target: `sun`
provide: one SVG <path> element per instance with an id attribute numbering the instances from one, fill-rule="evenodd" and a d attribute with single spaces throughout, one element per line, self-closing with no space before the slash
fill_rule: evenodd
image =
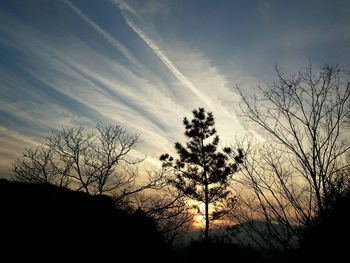
<path id="1" fill-rule="evenodd" d="M 192 202 L 194 203 L 192 204 L 193 210 L 192 209 L 193 216 L 193 220 L 192 227 L 196 229 L 203 229 L 205 226 L 205 207 L 203 203 Z"/>
<path id="2" fill-rule="evenodd" d="M 196 229 L 201 229 L 205 227 L 205 216 L 200 214 L 196 214 L 198 215 L 194 215 L 194 220 L 192 226 Z"/>
<path id="3" fill-rule="evenodd" d="M 205 205 L 202 203 L 200 203 L 192 201 L 192 208 L 193 206 L 192 215 L 193 215 L 192 228 L 197 230 L 204 229 L 206 224 L 205 217 Z M 211 227 L 214 228 L 226 226 L 231 225 L 233 222 L 230 220 L 225 219 L 221 218 L 222 219 L 216 219 L 215 221 L 215 225 L 213 220 L 209 223 L 211 223 Z M 214 209 L 213 207 L 209 207 L 209 219 L 212 212 L 213 214 Z"/>

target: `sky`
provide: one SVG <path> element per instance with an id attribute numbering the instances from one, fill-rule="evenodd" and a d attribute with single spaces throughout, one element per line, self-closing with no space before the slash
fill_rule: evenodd
<path id="1" fill-rule="evenodd" d="M 263 135 L 240 117 L 239 98 L 235 86 L 239 87 L 248 93 L 254 94 L 258 85 L 267 85 L 275 80 L 275 64 L 288 74 L 293 74 L 303 70 L 309 63 L 318 66 L 328 62 L 350 70 L 350 0 L 297 0 L 293 1 L 271 0 L 97 0 L 0 0 L 0 177 L 11 177 L 11 162 L 27 148 L 33 147 L 42 142 L 49 133 L 65 127 L 84 127 L 90 130 L 97 125 L 120 125 L 132 133 L 139 133 L 143 141 L 136 147 L 136 153 L 147 157 L 146 162 L 150 167 L 160 165 L 158 158 L 163 153 L 172 152 L 176 141 L 184 142 L 182 120 L 184 116 L 190 117 L 193 109 L 200 107 L 213 112 L 222 146 L 231 144 L 235 138 L 246 134 L 258 137 Z"/>

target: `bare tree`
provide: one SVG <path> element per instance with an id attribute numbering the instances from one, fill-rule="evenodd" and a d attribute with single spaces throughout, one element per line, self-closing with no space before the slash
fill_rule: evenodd
<path id="1" fill-rule="evenodd" d="M 90 194 L 97 194 L 110 193 L 114 195 L 116 201 L 120 202 L 129 195 L 142 191 L 149 188 L 158 188 L 161 184 L 162 174 L 148 174 L 148 180 L 140 186 L 138 180 L 140 174 L 136 165 L 140 163 L 143 159 L 130 156 L 131 152 L 139 142 L 139 134 L 131 135 L 124 129 L 120 126 L 107 126 L 105 127 L 97 126 L 96 133 L 88 133 L 82 128 L 63 128 L 59 133 L 53 133 L 47 137 L 45 143 L 34 150 L 27 149 L 22 159 L 18 159 L 14 162 L 13 169 L 15 180 L 30 182 L 45 182 L 68 187 L 79 190 L 82 190 Z"/>
<path id="2" fill-rule="evenodd" d="M 290 242 L 292 236 L 297 236 L 296 225 L 308 225 L 314 216 L 322 217 L 324 211 L 338 194 L 341 194 L 348 182 L 348 175 L 349 163 L 346 158 L 350 148 L 347 138 L 347 132 L 345 122 L 349 112 L 350 82 L 344 78 L 345 72 L 334 66 L 325 65 L 319 72 L 315 72 L 311 66 L 294 76 L 286 76 L 276 67 L 278 80 L 273 85 L 266 87 L 259 87 L 260 97 L 256 95 L 249 97 L 239 90 L 242 100 L 242 111 L 247 119 L 258 125 L 267 134 L 266 141 L 255 147 L 250 145 L 246 153 L 240 182 L 256 197 L 250 202 L 245 204 L 252 217 L 263 219 L 274 236 L 283 243 L 285 247 L 292 246 L 294 242 Z M 284 226 L 283 234 L 275 229 L 276 224 Z"/>
<path id="3" fill-rule="evenodd" d="M 193 216 L 183 195 L 168 184 L 168 177 L 165 169 L 155 170 L 147 170 L 141 175 L 137 165 L 144 159 L 132 157 L 131 152 L 139 141 L 139 135 L 129 135 L 126 130 L 119 126 L 110 126 L 104 127 L 98 126 L 95 133 L 87 132 L 82 128 L 63 128 L 60 132 L 50 134 L 46 139 L 45 143 L 35 149 L 26 149 L 23 157 L 16 160 L 13 165 L 15 180 L 33 183 L 48 183 L 99 195 L 107 193 L 111 195 L 117 207 L 135 211 L 140 209 L 149 217 L 153 219 L 164 238 L 169 244 L 174 242 L 179 236 L 185 233 L 191 225 Z"/>
<path id="4" fill-rule="evenodd" d="M 16 180 L 21 181 L 32 183 L 47 183 L 61 186 L 62 187 L 67 187 L 70 182 L 70 178 L 61 174 L 61 173 L 57 168 L 57 163 L 54 158 L 52 149 L 49 148 L 42 145 L 33 150 L 34 149 L 25 149 L 25 152 L 23 154 L 23 158 L 14 160 L 16 161 L 13 164 L 13 169 L 15 176 Z M 71 164 L 66 164 L 65 169 L 70 169 Z"/>

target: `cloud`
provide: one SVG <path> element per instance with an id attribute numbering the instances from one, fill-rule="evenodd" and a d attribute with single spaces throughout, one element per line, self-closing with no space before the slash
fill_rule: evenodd
<path id="1" fill-rule="evenodd" d="M 23 150 L 23 145 L 26 145 L 28 147 L 34 147 L 38 142 L 29 137 L 17 132 L 2 126 L 0 126 L 0 177 L 8 178 L 9 179 L 12 175 L 11 169 L 11 165 L 15 158 L 20 157 Z"/>
<path id="2" fill-rule="evenodd" d="M 182 43 L 172 43 L 173 46 L 168 45 L 166 53 L 162 48 L 158 46 L 155 40 L 150 38 L 133 20 L 132 15 L 138 21 L 143 23 L 144 27 L 150 28 L 150 25 L 144 25 L 145 21 L 137 10 L 140 8 L 133 8 L 124 1 L 114 0 L 115 5 L 121 9 L 127 23 L 134 31 L 153 51 L 173 75 L 177 78 L 180 83 L 194 93 L 201 101 L 196 100 L 189 93 L 185 97 L 190 98 L 188 104 L 184 100 L 182 103 L 186 105 L 192 105 L 192 107 L 205 107 L 209 110 L 213 111 L 219 122 L 226 123 L 220 128 L 224 133 L 224 137 L 228 136 L 232 136 L 232 133 L 242 134 L 244 126 L 239 120 L 237 114 L 238 110 L 239 96 L 235 93 L 233 88 L 228 82 L 226 78 L 204 55 L 197 51 L 189 49 Z M 236 72 L 234 75 L 247 78 L 245 74 L 241 74 L 241 72 Z M 259 136 L 254 130 L 247 132 Z M 186 75 L 181 72 L 186 72 Z M 236 131 L 232 128 L 235 127 Z"/>
<path id="3" fill-rule="evenodd" d="M 165 16 L 169 13 L 171 6 L 172 2 L 168 0 L 159 1 L 157 0 L 146 0 L 141 6 L 141 7 L 139 10 L 139 12 L 145 13 L 151 15 L 160 15 Z"/>
<path id="4" fill-rule="evenodd" d="M 169 14 L 171 8 L 174 4 L 175 3 L 169 0 L 161 0 L 163 1 L 153 0 L 135 1 L 131 0 L 125 1 L 127 0 L 111 0 L 113 3 L 119 5 L 119 7 L 128 12 L 134 15 L 143 14 L 148 16 L 152 16 L 156 15 L 165 16 Z M 137 6 L 137 11 L 133 7 L 133 6 Z"/>
<path id="5" fill-rule="evenodd" d="M 206 55 L 180 42 L 170 44 L 146 30 L 152 26 L 148 24 L 141 27 L 131 16 L 140 16 L 138 12 L 126 6 L 121 7 L 128 25 L 139 38 L 138 47 L 143 46 L 153 51 L 145 56 L 147 50 L 141 49 L 135 50 L 135 46 L 125 49 L 116 43 L 121 43 L 69 1 L 65 1 L 68 6 L 103 38 L 98 40 L 111 44 L 138 67 L 137 72 L 127 63 L 123 64 L 111 51 L 103 53 L 86 42 L 79 34 L 73 36 L 70 31 L 65 32 L 65 38 L 57 41 L 37 28 L 33 28 L 17 17 L 6 17 L 6 23 L 0 20 L 0 54 L 9 61 L 0 60 L 0 90 L 7 95 L 0 98 L 1 106 L 0 125 L 14 135 L 0 136 L 0 141 L 14 140 L 16 136 L 31 139 L 33 143 L 21 138 L 22 144 L 14 145 L 6 144 L 0 151 L 0 156 L 4 160 L 0 167 L 5 167 L 13 156 L 26 146 L 30 146 L 44 139 L 45 135 L 52 129 L 58 129 L 62 126 L 82 126 L 91 128 L 97 124 L 119 124 L 131 131 L 140 133 L 143 140 L 142 144 L 138 145 L 136 153 L 148 156 L 146 165 L 159 165 L 158 159 L 160 154 L 167 152 L 174 153 L 173 144 L 177 141 L 184 142 L 182 122 L 183 117 L 192 117 L 191 111 L 197 107 L 203 106 L 215 114 L 218 131 L 224 145 L 233 141 L 233 134 L 243 132 L 243 126 L 235 115 L 238 99 L 227 78 Z M 156 59 L 164 71 L 153 65 L 145 67 Z M 138 51 L 143 58 L 142 62 L 135 57 Z M 244 77 L 237 70 L 237 76 Z"/>
<path id="6" fill-rule="evenodd" d="M 128 59 L 136 66 L 139 68 L 143 67 L 140 62 L 128 49 L 125 45 L 124 45 L 117 39 L 104 30 L 99 26 L 92 20 L 87 16 L 78 8 L 68 0 L 63 0 L 63 2 L 67 4 L 73 11 L 87 23 L 98 33 L 107 40 L 110 44 L 116 48 Z"/>
<path id="7" fill-rule="evenodd" d="M 97 119 L 101 120 L 104 117 L 91 109 L 91 107 L 71 96 L 68 91 L 66 94 L 63 87 L 57 85 L 57 80 L 66 78 L 71 80 L 74 73 L 69 70 L 66 65 L 72 61 L 56 50 L 42 39 L 45 39 L 34 29 L 18 23 L 16 20 L 10 20 L 11 23 L 5 27 L 1 24 L 2 39 L 8 39 L 12 40 L 11 45 L 2 44 L 0 52 L 6 52 L 10 59 L 5 65 L 3 60 L 0 66 L 2 72 L 1 77 L 0 88 L 4 96 L 0 98 L 3 114 L 1 123 L 6 125 L 20 132 L 40 136 L 61 125 L 82 125 Z"/>
<path id="8" fill-rule="evenodd" d="M 159 48 L 157 44 L 144 33 L 132 20 L 125 11 L 133 9 L 127 5 L 128 4 L 118 1 L 113 1 L 123 12 L 125 19 L 127 23 L 130 27 L 153 51 L 157 56 L 169 70 L 183 85 L 187 87 L 199 98 L 208 106 L 210 106 L 209 100 L 206 95 L 201 92 L 176 66 L 167 56 L 164 51 Z M 131 12 L 135 14 L 137 12 L 133 11 Z"/>
<path id="9" fill-rule="evenodd" d="M 165 120 L 158 116 L 159 106 L 171 101 L 158 79 L 150 75 L 148 79 L 143 78 L 124 66 L 118 63 L 112 58 L 107 58 L 91 48 L 77 38 L 71 38 L 68 46 L 74 46 L 73 49 L 62 46 L 55 47 L 52 43 L 46 41 L 45 37 L 34 29 L 20 23 L 16 20 L 10 20 L 10 27 L 5 27 L 1 24 L 3 40 L 11 39 L 11 45 L 6 45 L 8 41 L 1 41 L 12 53 L 21 55 L 17 60 L 13 60 L 10 65 L 0 64 L 2 70 L 0 75 L 1 81 L 0 85 L 1 93 L 6 95 L 1 98 L 1 116 L 0 121 L 11 133 L 25 136 L 34 137 L 40 142 L 51 129 L 58 129 L 62 126 L 83 126 L 92 127 L 97 124 L 118 123 L 134 132 L 140 132 L 151 152 L 155 142 L 160 143 L 159 148 L 164 149 L 162 145 L 166 140 L 162 134 L 167 134 L 169 130 Z M 4 163 L 9 163 L 8 151 L 2 148 L 0 154 Z M 22 145 L 22 151 L 25 146 L 32 145 L 24 141 Z M 148 150 L 142 146 L 143 154 L 147 154 Z M 19 148 L 15 148 L 14 152 L 20 152 Z"/>

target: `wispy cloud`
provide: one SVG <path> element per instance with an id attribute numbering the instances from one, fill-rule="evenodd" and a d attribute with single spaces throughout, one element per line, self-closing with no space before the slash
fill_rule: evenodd
<path id="1" fill-rule="evenodd" d="M 104 30 L 91 19 L 81 11 L 81 10 L 68 0 L 63 0 L 63 2 L 67 4 L 73 11 L 87 23 L 98 33 L 104 38 L 113 46 L 116 48 L 128 59 L 136 66 L 139 68 L 143 67 L 139 60 L 128 50 L 128 48 L 117 39 Z"/>
<path id="2" fill-rule="evenodd" d="M 173 2 L 168 0 L 164 0 L 160 1 L 156 0 L 145 0 L 147 1 L 143 1 L 143 3 L 138 3 L 141 4 L 139 9 L 138 10 L 139 12 L 144 13 L 151 15 L 159 15 L 164 16 L 168 14 L 172 5 Z"/>
<path id="3" fill-rule="evenodd" d="M 228 82 L 226 78 L 216 67 L 212 65 L 210 61 L 197 51 L 191 50 L 182 45 L 176 45 L 172 48 L 168 46 L 168 50 L 171 50 L 171 59 L 154 40 L 133 21 L 132 16 L 145 23 L 137 9 L 132 7 L 125 1 L 117 0 L 112 1 L 122 12 L 127 23 L 133 30 L 152 50 L 174 76 L 186 87 L 191 91 L 200 99 L 201 103 L 192 98 L 191 102 L 193 107 L 196 105 L 200 106 L 204 106 L 215 113 L 218 121 L 223 123 L 220 129 L 224 134 L 225 142 L 229 141 L 228 137 L 235 133 L 244 133 L 243 128 L 244 125 L 239 121 L 237 114 L 238 110 L 239 96 L 235 93 L 233 88 Z M 257 136 L 259 135 L 252 130 L 248 132 Z M 236 72 L 236 76 L 241 73 Z M 181 72 L 186 72 L 186 75 Z"/>
<path id="4" fill-rule="evenodd" d="M 159 87 L 159 80 L 150 75 L 150 79 L 145 79 L 114 60 L 100 54 L 76 38 L 70 39 L 70 44 L 76 48 L 55 47 L 52 43 L 47 42 L 41 33 L 15 20 L 9 20 L 10 27 L 0 26 L 3 34 L 1 40 L 11 39 L 11 45 L 6 45 L 14 53 L 22 54 L 20 60 L 14 61 L 6 67 L 2 65 L 0 89 L 2 94 L 7 94 L 0 98 L 1 112 L 0 124 L 4 125 L 6 132 L 1 131 L 0 137 L 1 141 L 11 140 L 15 137 L 8 138 L 10 133 L 24 136 L 35 137 L 37 141 L 41 141 L 50 130 L 64 126 L 83 126 L 91 127 L 97 124 L 119 123 L 133 132 L 141 132 L 144 143 L 138 148 L 142 155 L 147 155 L 155 162 L 168 143 L 167 134 L 172 127 L 168 125 L 169 115 L 163 115 L 158 112 L 169 106 L 172 100 L 163 91 L 165 87 Z M 19 154 L 25 147 L 34 145 L 26 140 L 17 146 L 9 145 L 0 149 L 0 155 L 2 160 L 1 169 L 9 166 L 10 159 Z M 156 140 L 158 146 L 153 146 Z M 25 100 L 22 99 L 25 94 Z"/>
<path id="5" fill-rule="evenodd" d="M 208 106 L 211 106 L 208 97 L 199 90 L 175 65 L 167 56 L 157 45 L 154 41 L 147 36 L 146 33 L 141 30 L 129 17 L 126 11 L 134 10 L 124 2 L 116 0 L 112 2 L 120 8 L 124 16 L 127 23 L 130 27 L 153 51 L 169 70 L 176 78 L 193 92 L 199 98 Z M 133 11 L 131 12 L 135 14 L 137 12 Z"/>
<path id="6" fill-rule="evenodd" d="M 23 146 L 30 147 L 34 147 L 40 142 L 33 139 L 32 137 L 24 135 L 23 133 L 19 133 L 2 126 L 0 126 L 0 177 L 11 177 L 11 165 L 16 158 L 20 157 L 20 153 L 24 150 Z"/>
<path id="7" fill-rule="evenodd" d="M 232 117 L 232 111 L 227 109 L 220 100 L 233 95 L 227 88 L 224 76 L 202 55 L 184 47 L 176 48 L 167 47 L 171 51 L 171 58 L 144 31 L 129 19 L 128 25 L 140 38 L 143 44 L 151 49 L 154 55 L 169 72 L 175 77 L 176 81 L 166 83 L 160 80 L 159 73 L 145 67 L 137 59 L 136 64 L 140 66 L 137 72 L 119 62 L 112 55 L 108 57 L 87 45 L 77 34 L 60 43 L 51 42 L 48 36 L 12 17 L 7 19 L 7 24 L 0 24 L 1 33 L 0 42 L 18 56 L 17 60 L 13 60 L 10 65 L 2 65 L 0 89 L 8 96 L 0 98 L 3 105 L 0 122 L 8 131 L 0 133 L 0 141 L 12 140 L 9 135 L 32 139 L 33 143 L 25 139 L 21 140 L 22 144 L 10 145 L 0 149 L 0 155 L 3 161 L 0 168 L 9 167 L 10 160 L 26 146 L 31 146 L 42 140 L 49 131 L 64 126 L 79 126 L 92 127 L 96 124 L 118 123 L 133 132 L 140 132 L 144 142 L 138 146 L 137 152 L 148 157 L 147 162 L 157 165 L 159 155 L 164 152 L 173 152 L 173 142 L 180 140 L 183 133 L 181 122 L 184 116 L 190 116 L 190 111 L 197 106 L 208 106 L 208 110 L 213 110 L 218 119 L 219 129 L 227 140 L 237 123 L 224 121 Z M 116 40 L 74 5 L 70 1 L 65 1 L 69 7 L 109 43 Z M 123 53 L 127 58 L 134 59 L 133 50 L 128 50 Z M 169 96 L 169 90 L 174 90 L 183 99 L 179 103 L 179 97 Z M 114 47 L 123 52 L 116 43 Z M 27 97 L 21 100 L 23 94 Z M 189 59 L 191 63 L 184 63 Z"/>
<path id="8" fill-rule="evenodd" d="M 344 62 L 348 56 L 346 45 L 336 41 L 346 32 L 349 18 L 345 16 L 334 24 L 319 10 L 324 21 L 318 28 L 316 20 L 309 24 L 307 16 L 300 21 L 291 19 L 287 21 L 280 19 L 284 5 L 258 6 L 262 11 L 257 13 L 250 3 L 230 1 L 213 6 L 199 6 L 189 1 L 157 1 L 112 0 L 94 1 L 98 8 L 94 8 L 85 1 L 51 1 L 45 7 L 46 12 L 37 12 L 41 1 L 19 4 L 9 0 L 0 1 L 0 160 L 0 172 L 9 166 L 9 161 L 24 148 L 42 140 L 49 131 L 64 126 L 82 126 L 91 128 L 97 124 L 119 124 L 131 131 L 141 133 L 144 142 L 137 147 L 138 154 L 147 155 L 149 163 L 159 164 L 157 160 L 161 153 L 173 151 L 173 142 L 185 140 L 181 123 L 184 116 L 191 117 L 191 110 L 201 106 L 214 113 L 217 128 L 223 144 L 230 144 L 236 134 L 250 133 L 259 136 L 257 131 L 239 118 L 239 97 L 232 88 L 237 84 L 253 93 L 257 83 L 274 79 L 273 66 L 276 61 L 288 70 L 309 59 L 305 54 L 315 41 L 322 46 L 322 54 L 340 54 Z M 247 21 L 246 10 L 257 15 Z M 324 49 L 328 44 L 337 42 L 337 48 Z M 257 30 L 250 35 L 245 33 L 252 29 Z M 236 14 L 231 13 L 229 8 L 235 8 Z M 210 17 L 219 13 L 224 17 Z M 36 5 L 34 9 L 26 8 L 30 5 Z M 208 27 L 199 27 L 209 22 Z M 277 21 L 282 21 L 280 25 L 274 25 Z M 333 32 L 324 32 L 325 28 Z M 340 22 L 345 21 L 343 28 Z"/>

